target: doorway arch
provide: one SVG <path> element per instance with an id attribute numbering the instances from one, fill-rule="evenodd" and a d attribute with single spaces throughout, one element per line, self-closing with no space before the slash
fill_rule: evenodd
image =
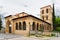
<path id="1" fill-rule="evenodd" d="M 32 25 L 32 30 L 35 30 L 35 22 L 33 22 Z"/>
<path id="2" fill-rule="evenodd" d="M 7 24 L 8 28 L 8 32 L 11 33 L 12 31 L 10 30 L 12 30 L 11 26 L 12 28 L 12 25 L 10 21 L 8 19 Z"/>

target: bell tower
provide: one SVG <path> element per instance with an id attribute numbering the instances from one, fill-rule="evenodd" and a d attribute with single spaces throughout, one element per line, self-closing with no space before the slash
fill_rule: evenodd
<path id="1" fill-rule="evenodd" d="M 51 6 L 52 5 L 49 5 L 41 8 L 40 7 L 41 12 L 40 10 L 40 19 L 41 19 L 51 24 L 53 23 L 52 20 L 53 15 L 52 17 L 53 9 Z"/>

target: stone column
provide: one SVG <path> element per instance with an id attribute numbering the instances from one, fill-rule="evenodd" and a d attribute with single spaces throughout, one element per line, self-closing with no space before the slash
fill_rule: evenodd
<path id="1" fill-rule="evenodd" d="M 31 24 L 33 23 L 29 22 L 28 26 L 29 24 L 29 35 L 30 37 L 30 32 L 32 28 L 30 27 L 32 27 Z"/>
<path id="2" fill-rule="evenodd" d="M 37 23 L 35 23 L 35 34 L 37 37 L 37 31 L 38 33 L 37 27 Z"/>

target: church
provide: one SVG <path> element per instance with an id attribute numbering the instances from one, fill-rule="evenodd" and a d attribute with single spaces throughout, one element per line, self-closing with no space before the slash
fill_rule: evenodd
<path id="1" fill-rule="evenodd" d="M 53 25 L 52 20 L 53 15 L 52 17 L 53 9 L 51 6 L 52 5 L 48 5 L 46 6 L 45 6 L 41 8 L 40 9 L 40 18 L 38 18 L 32 15 L 27 14 L 26 12 L 22 12 L 15 15 L 10 15 L 5 17 L 6 28 L 5 29 L 5 33 L 12 34 L 17 34 L 26 35 L 35 34 L 39 32 L 42 32 L 42 34 L 49 34 L 49 31 L 50 33 L 53 29 L 52 23 Z"/>

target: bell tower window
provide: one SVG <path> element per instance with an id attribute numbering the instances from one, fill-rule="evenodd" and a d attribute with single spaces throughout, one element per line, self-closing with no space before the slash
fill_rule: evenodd
<path id="1" fill-rule="evenodd" d="M 48 13 L 48 9 L 46 9 L 46 13 Z"/>
<path id="2" fill-rule="evenodd" d="M 42 10 L 42 14 L 44 14 L 44 10 Z"/>
<path id="3" fill-rule="evenodd" d="M 48 20 L 48 16 L 46 16 L 46 20 Z"/>

